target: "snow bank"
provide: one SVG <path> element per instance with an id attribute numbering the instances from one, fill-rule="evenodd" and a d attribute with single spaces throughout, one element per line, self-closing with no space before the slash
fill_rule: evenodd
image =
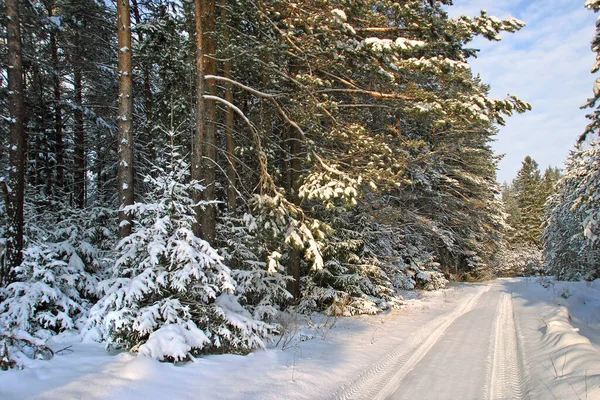
<path id="1" fill-rule="evenodd" d="M 563 398 L 600 399 L 600 304 L 600 279 L 593 282 L 560 282 L 547 278 L 511 280 L 509 286 L 518 305 L 517 317 L 526 364 L 531 398 Z"/>

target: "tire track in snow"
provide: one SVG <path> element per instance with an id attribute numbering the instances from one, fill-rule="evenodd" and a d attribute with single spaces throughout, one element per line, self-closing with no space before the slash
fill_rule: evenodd
<path id="1" fill-rule="evenodd" d="M 522 353 L 518 345 L 516 324 L 515 323 L 513 303 L 511 294 L 506 293 L 502 293 L 497 308 L 492 351 L 491 368 L 488 373 L 488 399 L 521 399 L 525 397 L 525 370 L 523 364 Z"/>
<path id="2" fill-rule="evenodd" d="M 475 307 L 482 294 L 490 290 L 490 285 L 479 288 L 477 292 L 458 306 L 455 310 L 426 324 L 414 333 L 400 346 L 381 360 L 371 365 L 355 380 L 343 386 L 335 393 L 333 398 L 337 400 L 364 399 L 370 399 L 377 400 L 384 399 L 395 391 L 399 386 L 402 380 L 418 363 L 439 340 L 446 330 L 455 320 Z"/>

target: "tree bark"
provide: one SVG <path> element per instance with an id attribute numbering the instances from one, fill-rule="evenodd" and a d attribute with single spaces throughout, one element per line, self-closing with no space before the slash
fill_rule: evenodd
<path id="1" fill-rule="evenodd" d="M 290 180 L 290 194 L 292 201 L 295 205 L 300 205 L 300 199 L 298 195 L 300 184 L 302 164 L 301 152 L 302 150 L 300 134 L 295 130 L 290 130 L 289 137 L 289 148 L 290 160 L 289 164 L 290 168 L 289 172 Z M 287 268 L 287 272 L 294 280 L 289 282 L 287 289 L 293 296 L 294 300 L 299 301 L 301 294 L 301 287 L 300 283 L 301 277 L 301 263 L 302 255 L 300 251 L 293 248 L 290 252 Z"/>
<path id="2" fill-rule="evenodd" d="M 143 65 L 144 87 L 144 101 L 147 129 L 150 130 L 150 122 L 152 118 L 152 113 L 153 109 L 152 104 L 151 75 L 149 66 L 145 64 Z M 132 0 L 132 9 L 136 24 L 141 25 L 142 21 L 137 0 Z M 153 142 L 150 137 L 148 145 L 148 151 L 150 159 L 154 160 L 156 156 L 156 153 Z M 142 33 L 138 31 L 138 40 L 141 44 L 143 41 L 143 37 Z"/>
<path id="3" fill-rule="evenodd" d="M 204 176 L 204 200 L 208 202 L 216 200 L 216 176 L 217 154 L 216 125 L 216 102 L 213 100 L 205 100 L 205 114 L 208 119 L 205 127 L 206 133 L 205 142 L 203 146 Z M 216 64 L 215 55 L 216 51 L 215 40 L 215 0 L 205 0 L 204 13 L 204 23 L 205 29 L 203 33 L 205 36 L 204 42 L 206 46 L 205 71 L 207 75 L 216 75 Z M 214 246 L 216 235 L 216 206 L 208 203 L 205 207 L 202 220 L 202 238 Z M 210 95 L 216 96 L 216 82 L 213 80 L 206 82 L 207 89 Z"/>
<path id="4" fill-rule="evenodd" d="M 51 160 L 51 150 L 48 138 L 48 107 L 45 100 L 43 83 L 41 79 L 39 79 L 39 91 L 41 111 L 40 115 L 41 121 L 41 127 L 42 142 L 44 154 L 44 170 L 46 195 L 51 196 L 53 189 L 53 176 Z"/>
<path id="5" fill-rule="evenodd" d="M 119 218 L 120 227 L 119 232 L 121 238 L 128 236 L 131 232 L 132 226 L 132 219 L 130 214 L 125 212 L 122 208 L 134 204 L 133 153 L 133 124 L 132 63 L 131 36 L 130 9 L 129 0 L 117 0 L 118 22 L 118 66 L 120 79 L 119 84 L 119 108 L 118 125 L 119 129 L 118 154 L 118 185 L 120 205 Z"/>
<path id="6" fill-rule="evenodd" d="M 228 183 L 227 200 L 228 211 L 231 215 L 235 212 L 237 195 L 236 182 L 237 173 L 236 173 L 235 150 L 235 139 L 233 134 L 235 122 L 233 108 L 227 107 L 225 119 L 226 150 L 228 162 L 227 169 L 227 179 Z M 228 0 L 221 0 L 221 21 L 223 28 L 225 42 L 228 43 L 230 39 L 230 30 L 228 24 Z M 232 62 L 229 53 L 223 65 L 223 71 L 224 77 L 231 79 Z M 233 86 L 229 83 L 225 83 L 225 100 L 233 105 Z"/>
<path id="7" fill-rule="evenodd" d="M 51 29 L 49 34 L 51 53 L 51 59 L 53 71 L 54 110 L 54 151 L 56 159 L 55 170 L 56 168 L 56 181 L 55 186 L 57 191 L 61 193 L 64 188 L 64 155 L 63 132 L 61 97 L 61 81 L 57 39 L 57 33 L 55 29 Z M 46 0 L 45 4 L 49 17 L 54 15 L 54 0 Z"/>
<path id="8" fill-rule="evenodd" d="M 52 55 L 52 59 L 54 71 L 54 100 L 55 104 L 54 113 L 55 135 L 56 172 L 56 184 L 59 190 L 64 190 L 64 170 L 65 166 L 64 157 L 63 130 L 61 96 L 61 81 L 59 73 L 59 69 L 58 52 L 55 35 L 53 33 L 51 37 Z"/>
<path id="9" fill-rule="evenodd" d="M 83 100 L 82 67 L 82 45 L 79 33 L 76 37 L 74 60 L 74 85 L 75 95 L 74 132 L 75 147 L 74 158 L 74 199 L 76 207 L 81 208 L 85 208 L 86 188 L 86 170 L 85 147 L 84 119 L 83 110 Z"/>
<path id="10" fill-rule="evenodd" d="M 204 96 L 205 82 L 204 77 L 205 73 L 204 64 L 204 28 L 203 24 L 204 4 L 204 0 L 195 0 L 196 62 L 196 115 L 195 128 L 192 143 L 192 156 L 191 177 L 193 181 L 200 182 L 203 180 L 203 162 L 202 158 L 203 152 L 203 143 L 205 139 L 205 105 L 203 97 Z M 192 194 L 193 200 L 195 204 L 196 221 L 193 227 L 193 231 L 196 236 L 202 237 L 202 219 L 203 212 L 202 207 L 198 204 L 202 201 L 204 196 L 201 191 L 193 189 Z"/>
<path id="11" fill-rule="evenodd" d="M 7 211 L 9 219 L 9 226 L 5 252 L 5 261 L 0 272 L 0 286 L 4 285 L 13 279 L 12 273 L 13 269 L 22 263 L 23 233 L 24 186 L 25 168 L 25 133 L 24 120 L 25 112 L 21 38 L 20 31 L 19 8 L 18 0 L 7 0 L 6 5 L 8 44 L 8 108 L 10 119 L 10 153 L 9 158 L 10 166 L 8 186 L 4 186 L 5 193 L 7 198 Z"/>

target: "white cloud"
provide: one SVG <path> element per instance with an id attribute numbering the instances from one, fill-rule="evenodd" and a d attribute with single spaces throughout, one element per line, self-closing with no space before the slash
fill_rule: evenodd
<path id="1" fill-rule="evenodd" d="M 447 11 L 454 17 L 464 14 L 475 16 L 482 9 L 486 9 L 490 15 L 501 17 L 513 16 L 523 20 L 529 25 L 516 34 L 503 34 L 503 41 L 499 43 L 477 39 L 471 47 L 482 49 L 477 59 L 471 60 L 473 72 L 480 74 L 483 81 L 491 84 L 491 97 L 503 97 L 510 93 L 533 103 L 534 111 L 509 118 L 506 126 L 500 128 L 494 147 L 497 152 L 506 154 L 500 165 L 498 176 L 499 181 L 509 181 L 514 178 L 525 156 L 530 155 L 544 168 L 549 165 L 561 167 L 573 145 L 586 126 L 585 112 L 578 108 L 592 93 L 593 76 L 589 72 L 595 60 L 594 55 L 590 50 L 590 42 L 594 34 L 595 15 L 583 7 L 584 0 L 554 0 L 551 6 L 544 0 L 507 0 L 502 2 L 495 0 L 454 0 L 454 6 Z"/>

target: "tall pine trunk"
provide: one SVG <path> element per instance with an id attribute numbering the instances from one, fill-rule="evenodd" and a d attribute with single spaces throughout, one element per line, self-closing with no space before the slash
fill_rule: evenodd
<path id="1" fill-rule="evenodd" d="M 205 73 L 204 56 L 204 27 L 203 23 L 204 9 L 204 0 L 195 0 L 195 23 L 196 45 L 196 93 L 195 128 L 192 143 L 192 155 L 191 178 L 194 181 L 199 182 L 203 181 L 203 144 L 206 136 L 205 127 L 205 106 L 204 97 L 205 81 L 204 77 Z M 202 218 L 203 212 L 202 207 L 198 204 L 202 201 L 204 196 L 200 190 L 193 190 L 192 196 L 195 204 L 196 221 L 193 227 L 194 234 L 200 238 L 202 235 Z"/>
<path id="2" fill-rule="evenodd" d="M 217 153 L 216 126 L 216 102 L 213 100 L 204 100 L 205 104 L 205 115 L 208 119 L 205 123 L 205 128 L 206 136 L 203 145 L 204 177 L 204 200 L 210 202 L 216 200 L 216 175 Z M 206 50 L 205 65 L 205 73 L 208 75 L 216 75 L 216 64 L 215 55 L 216 51 L 215 38 L 215 0 L 205 0 L 204 13 L 204 33 L 205 37 L 204 41 Z M 202 221 L 202 237 L 212 245 L 214 245 L 216 234 L 216 206 L 212 203 L 205 206 Z M 213 96 L 216 96 L 216 80 L 211 80 L 206 83 L 208 93 Z"/>
<path id="3" fill-rule="evenodd" d="M 118 0 L 117 4 L 118 20 L 118 66 L 120 79 L 119 84 L 119 108 L 118 125 L 119 129 L 118 146 L 118 186 L 120 206 L 119 217 L 120 226 L 119 233 L 121 238 L 128 236 L 131 232 L 132 226 L 132 220 L 130 215 L 121 209 L 126 206 L 132 205 L 134 201 L 133 168 L 133 126 L 132 122 L 133 114 L 132 73 L 131 31 L 130 22 L 130 9 L 129 0 Z"/>
<path id="4" fill-rule="evenodd" d="M 227 191 L 227 209 L 230 214 L 234 214 L 236 207 L 236 198 L 237 196 L 236 181 L 237 171 L 236 173 L 235 150 L 234 125 L 235 124 L 234 111 L 231 107 L 227 107 L 225 119 L 226 151 L 228 163 L 227 166 L 227 180 L 228 184 Z M 224 38 L 227 44 L 230 40 L 230 33 L 228 17 L 228 8 L 227 0 L 221 0 L 221 22 L 223 26 Z M 232 68 L 231 55 L 227 53 L 223 66 L 223 73 L 225 78 L 231 78 L 231 70 Z M 225 82 L 225 100 L 233 105 L 233 88 L 231 84 Z"/>
<path id="5" fill-rule="evenodd" d="M 40 130 L 42 138 L 42 146 L 44 153 L 44 162 L 43 169 L 44 167 L 45 187 L 46 195 L 51 196 L 53 189 L 53 174 L 51 161 L 51 152 L 50 143 L 48 139 L 48 117 L 49 111 L 45 99 L 44 87 L 40 78 L 39 89 L 41 112 L 40 119 L 41 117 L 41 123 Z"/>
<path id="6" fill-rule="evenodd" d="M 295 130 L 291 130 L 290 134 L 288 138 L 289 144 L 289 152 L 290 160 L 289 165 L 290 187 L 290 191 L 292 202 L 296 205 L 300 204 L 299 192 L 302 164 L 302 150 L 300 134 Z M 301 262 L 302 256 L 301 251 L 294 248 L 290 252 L 287 267 L 287 273 L 294 279 L 288 283 L 287 290 L 292 294 L 295 301 L 299 301 L 301 294 Z"/>
<path id="7" fill-rule="evenodd" d="M 74 199 L 76 207 L 81 208 L 85 208 L 86 188 L 86 169 L 85 146 L 84 120 L 83 107 L 83 75 L 82 71 L 83 67 L 82 46 L 80 35 L 77 35 L 75 44 L 74 67 L 74 83 L 75 99 L 74 126 L 74 139 L 75 143 L 74 164 Z"/>
<path id="8" fill-rule="evenodd" d="M 53 186 L 53 191 L 56 193 L 62 192 L 64 185 L 64 160 L 63 129 L 61 99 L 61 79 L 57 40 L 58 30 L 51 28 L 49 32 L 49 36 L 51 56 L 51 64 L 53 71 L 53 75 L 52 84 L 54 97 L 53 101 L 54 107 L 53 118 L 54 116 L 54 125 L 53 146 L 52 150 L 55 156 L 54 161 L 50 163 L 50 168 L 56 171 L 56 181 Z M 54 16 L 54 0 L 45 0 L 44 4 L 49 17 Z"/>
<path id="9" fill-rule="evenodd" d="M 18 0 L 6 0 L 8 44 L 8 108 L 10 119 L 10 166 L 8 186 L 3 185 L 9 221 L 8 235 L 5 252 L 5 263 L 1 266 L 0 275 L 0 287 L 12 280 L 12 270 L 22 263 L 23 236 L 24 180 L 25 174 L 25 154 L 26 150 L 24 121 L 25 113 L 21 39 L 20 30 L 19 7 Z"/>
<path id="10" fill-rule="evenodd" d="M 143 70 L 144 104 L 146 119 L 146 128 L 150 132 L 150 125 L 152 118 L 153 107 L 152 106 L 152 100 L 151 77 L 150 68 L 145 62 L 141 70 Z M 136 25 L 142 24 L 142 20 L 137 0 L 132 0 L 132 9 Z M 149 132 L 148 155 L 151 160 L 154 160 L 156 156 L 156 152 L 153 140 L 152 140 Z M 141 45 L 144 38 L 142 33 L 138 31 L 138 40 Z"/>

